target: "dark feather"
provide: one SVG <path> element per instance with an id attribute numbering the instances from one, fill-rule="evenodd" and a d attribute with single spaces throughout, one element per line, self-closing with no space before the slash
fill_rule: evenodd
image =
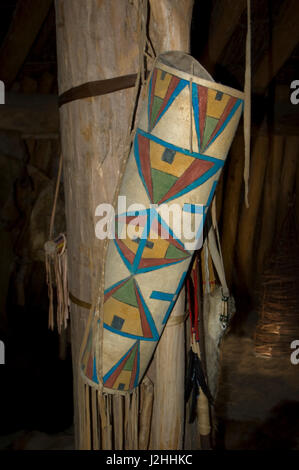
<path id="1" fill-rule="evenodd" d="M 188 360 L 185 383 L 185 400 L 187 404 L 191 394 L 190 412 L 189 417 L 189 423 L 192 423 L 195 419 L 197 412 L 197 402 L 199 394 L 201 389 L 207 398 L 210 404 L 213 405 L 213 399 L 206 381 L 201 361 L 196 353 L 194 353 L 190 348 L 188 356 Z"/>
<path id="2" fill-rule="evenodd" d="M 213 405 L 214 400 L 212 396 L 207 383 L 205 377 L 201 361 L 197 355 L 196 354 L 194 358 L 193 357 L 196 380 L 199 387 L 200 387 L 207 398 L 211 406 L 212 405 Z"/>

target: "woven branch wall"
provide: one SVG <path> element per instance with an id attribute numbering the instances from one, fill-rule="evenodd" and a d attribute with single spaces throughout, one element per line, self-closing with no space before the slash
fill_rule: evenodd
<path id="1" fill-rule="evenodd" d="M 261 285 L 259 315 L 259 321 L 256 329 L 255 342 L 255 348 L 256 354 L 265 357 L 272 357 L 284 355 L 290 355 L 290 345 L 293 340 L 299 338 L 299 249 L 298 236 L 296 230 L 294 209 L 291 206 L 282 228 L 280 237 L 277 242 L 272 256 L 268 265 L 263 274 Z"/>

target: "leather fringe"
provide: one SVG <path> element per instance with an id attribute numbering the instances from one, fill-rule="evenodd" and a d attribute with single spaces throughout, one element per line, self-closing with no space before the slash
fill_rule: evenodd
<path id="1" fill-rule="evenodd" d="M 54 302 L 53 285 L 56 285 L 56 297 L 57 301 L 56 316 L 56 322 L 59 334 L 62 330 L 67 328 L 67 322 L 69 318 L 69 302 L 67 276 L 67 261 L 66 238 L 64 234 L 60 234 L 56 239 L 45 243 L 45 257 L 46 281 L 48 286 L 49 306 L 49 320 L 48 324 L 50 329 L 53 330 L 55 325 L 54 314 Z"/>
<path id="2" fill-rule="evenodd" d="M 113 395 L 102 392 L 85 383 L 79 374 L 78 382 L 79 420 L 79 450 L 139 450 L 139 417 L 140 413 L 139 386 L 132 393 L 124 395 Z M 150 431 L 150 423 L 152 411 L 153 393 L 150 393 L 149 401 L 144 394 L 142 403 L 146 403 L 147 412 L 146 415 L 150 418 L 142 422 L 141 449 L 148 448 Z M 148 390 L 150 381 L 146 378 L 144 387 L 144 391 Z M 152 392 L 152 385 L 150 382 L 150 388 Z"/>

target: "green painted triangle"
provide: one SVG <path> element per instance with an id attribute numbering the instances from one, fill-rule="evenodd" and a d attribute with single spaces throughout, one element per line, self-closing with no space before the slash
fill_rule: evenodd
<path id="1" fill-rule="evenodd" d="M 217 125 L 219 120 L 216 118 L 206 116 L 205 123 L 204 135 L 203 137 L 202 148 L 204 148 L 207 144 L 209 140 L 209 139 Z"/>
<path id="2" fill-rule="evenodd" d="M 135 279 L 131 278 L 111 296 L 121 302 L 122 302 L 138 308 L 138 304 L 135 292 L 135 285 L 134 280 Z"/>
<path id="3" fill-rule="evenodd" d="M 123 368 L 123 370 L 130 371 L 134 370 L 133 369 L 134 361 L 137 351 L 137 344 L 134 349 L 132 351 Z"/>
<path id="4" fill-rule="evenodd" d="M 161 170 L 151 169 L 152 180 L 153 188 L 153 201 L 154 203 L 158 203 L 163 197 L 171 188 L 174 185 L 178 178 L 174 176 L 160 171 Z"/>
<path id="5" fill-rule="evenodd" d="M 153 127 L 159 112 L 161 107 L 163 103 L 163 99 L 159 97 L 155 96 L 154 95 L 153 101 L 151 113 L 151 127 Z"/>
<path id="6" fill-rule="evenodd" d="M 189 256 L 188 253 L 183 252 L 185 251 L 180 250 L 176 247 L 174 245 L 170 244 L 167 250 L 165 255 L 165 259 L 172 259 L 185 258 Z"/>

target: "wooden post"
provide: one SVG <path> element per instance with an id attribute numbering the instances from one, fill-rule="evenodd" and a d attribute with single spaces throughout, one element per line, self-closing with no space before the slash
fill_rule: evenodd
<path id="1" fill-rule="evenodd" d="M 68 242 L 69 287 L 71 293 L 77 298 L 85 302 L 92 302 L 97 276 L 101 268 L 103 245 L 95 236 L 95 208 L 102 202 L 112 202 L 122 157 L 132 103 L 133 91 L 129 89 L 102 96 L 75 101 L 63 105 L 60 109 L 62 148 L 64 163 L 64 177 Z M 114 2 L 107 0 L 75 0 L 56 0 L 56 12 L 57 44 L 60 94 L 71 88 L 87 82 L 136 73 L 138 68 L 138 55 L 137 18 L 136 2 L 121 0 Z M 189 34 L 193 0 L 182 2 L 178 0 L 151 0 L 150 5 L 150 37 L 157 53 L 163 50 L 189 50 Z M 77 305 L 71 303 L 72 350 L 73 355 L 75 394 L 75 419 L 76 441 L 78 445 L 78 401 L 76 393 L 78 358 L 79 350 L 89 311 Z M 160 357 L 167 351 L 174 367 L 178 368 L 177 359 L 184 344 L 184 326 L 173 326 L 171 333 L 165 335 L 160 351 Z M 183 427 L 184 407 L 183 396 L 184 358 L 183 352 L 180 359 L 182 364 L 173 388 L 175 406 L 167 416 L 170 420 L 176 411 L 178 423 Z M 176 311 L 179 316 L 184 309 L 182 302 L 178 302 Z M 172 445 L 182 445 L 182 433 L 179 428 L 179 440 Z M 163 388 L 163 375 L 159 374 L 160 388 Z M 159 391 L 155 396 L 158 401 Z"/>
<path id="2" fill-rule="evenodd" d="M 243 204 L 242 210 L 239 223 L 239 230 L 237 244 L 237 254 L 238 278 L 242 285 L 241 287 L 246 289 L 249 294 L 252 286 L 252 272 L 254 253 L 254 238 L 256 231 L 257 220 L 263 189 L 265 172 L 268 158 L 269 142 L 269 138 L 267 135 L 259 134 L 256 139 L 252 154 L 251 169 L 249 192 L 249 201 L 250 207 L 248 208 Z"/>
<path id="3" fill-rule="evenodd" d="M 166 51 L 176 50 L 179 51 L 189 52 L 190 46 L 190 29 L 193 6 L 193 0 L 149 0 L 150 8 L 149 31 L 151 40 L 155 49 L 156 54 Z"/>
<path id="4" fill-rule="evenodd" d="M 223 204 L 222 231 L 222 251 L 227 283 L 231 288 L 234 263 L 235 245 L 237 234 L 240 206 L 240 200 L 242 196 L 241 192 L 243 179 L 244 155 L 244 140 L 241 135 L 237 135 L 232 145 L 230 153 L 229 165 L 227 175 L 225 189 L 225 195 Z"/>
<path id="5" fill-rule="evenodd" d="M 77 298 L 88 303 L 92 303 L 97 276 L 101 268 L 103 249 L 103 243 L 95 237 L 95 209 L 101 202 L 112 203 L 121 161 L 124 156 L 124 147 L 133 97 L 133 89 L 127 89 L 122 91 L 67 103 L 60 108 L 61 136 L 64 167 L 64 176 L 68 245 L 68 268 L 69 290 Z M 105 79 L 135 73 L 138 67 L 138 53 L 136 8 L 132 2 L 125 0 L 114 2 L 107 0 L 56 0 L 56 18 L 59 94 L 71 88 L 90 81 Z M 78 355 L 88 316 L 88 310 L 71 302 L 71 322 L 74 383 L 75 423 L 76 442 L 78 446 L 78 415 L 77 380 Z"/>
<path id="6" fill-rule="evenodd" d="M 156 350 L 149 374 L 150 378 L 154 381 L 154 397 L 153 414 L 151 432 L 150 449 L 175 450 L 183 449 L 184 412 L 184 399 L 185 355 L 184 332 L 184 322 L 182 317 L 185 307 L 185 293 L 183 290 L 178 299 Z M 180 320 L 176 325 L 175 320 L 178 316 Z M 170 324 L 173 320 L 174 324 Z"/>
<path id="7" fill-rule="evenodd" d="M 296 205 L 295 209 L 296 219 L 297 232 L 299 235 L 299 164 L 297 160 L 296 182 L 296 199 L 295 203 Z"/>
<path id="8" fill-rule="evenodd" d="M 297 163 L 299 152 L 299 136 L 287 136 L 281 174 L 279 188 L 278 204 L 278 208 L 276 230 L 278 235 L 288 211 L 288 206 L 293 196 L 294 192 L 296 177 L 296 173 Z"/>
<path id="9" fill-rule="evenodd" d="M 275 230 L 277 211 L 277 203 L 280 189 L 279 186 L 281 164 L 283 156 L 284 146 L 284 136 L 272 135 L 271 142 L 271 150 L 265 179 L 264 198 L 261 214 L 262 219 L 260 236 L 259 237 L 259 242 L 256 273 L 261 273 L 264 266 L 264 262 L 269 254 L 271 249 L 275 234 Z"/>

